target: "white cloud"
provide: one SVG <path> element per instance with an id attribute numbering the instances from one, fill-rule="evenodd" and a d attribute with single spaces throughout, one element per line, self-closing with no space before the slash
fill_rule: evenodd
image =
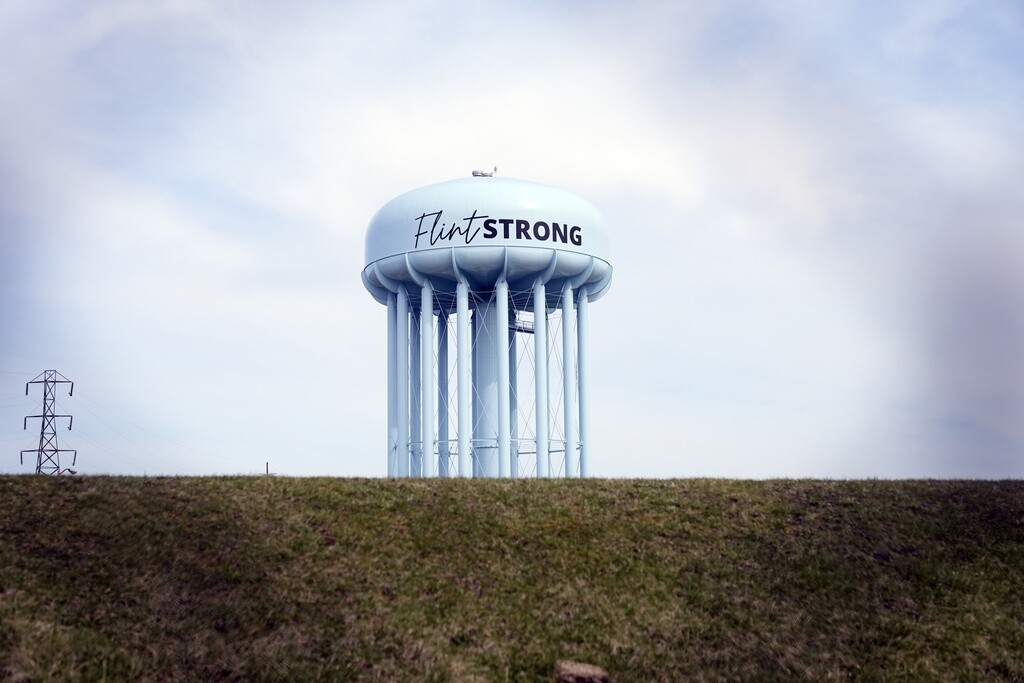
<path id="1" fill-rule="evenodd" d="M 189 471 L 257 470 L 269 458 L 279 472 L 383 473 L 384 314 L 359 285 L 364 226 L 378 206 L 400 192 L 497 164 L 501 173 L 561 186 L 589 197 L 605 211 L 613 230 L 617 277 L 611 293 L 593 308 L 596 474 L 763 476 L 971 474 L 970 462 L 908 465 L 891 456 L 933 443 L 935 408 L 921 392 L 942 360 L 920 306 L 938 277 L 922 255 L 937 252 L 932 232 L 949 205 L 937 193 L 990 204 L 994 216 L 1015 206 L 1000 195 L 1020 180 L 1020 103 L 931 98 L 943 84 L 927 71 L 944 36 L 958 39 L 954 91 L 963 94 L 965 74 L 984 73 L 987 86 L 1007 77 L 971 39 L 984 34 L 989 16 L 951 34 L 950 24 L 976 12 L 957 5 L 936 15 L 877 16 L 795 3 L 759 14 L 742 5 L 713 9 L 670 3 L 618 6 L 500 8 L 469 2 L 235 7 L 170 3 L 9 12 L 0 56 L 22 67 L 1 73 L 0 173 L 18 183 L 13 200 L 57 267 L 39 299 L 74 328 L 73 344 L 20 332 L 0 350 L 2 359 L 71 365 L 101 403 L 201 451 L 223 453 L 223 463 L 146 434 L 148 451 Z M 976 420 L 991 431 L 1011 418 L 1015 385 L 984 374 L 973 351 L 960 356 L 955 386 L 975 386 L 977 401 L 951 412 L 975 415 L 979 401 L 1011 396 Z M 998 317 L 985 323 L 995 335 L 1005 328 Z M 1020 282 L 1004 264 L 1000 276 Z"/>

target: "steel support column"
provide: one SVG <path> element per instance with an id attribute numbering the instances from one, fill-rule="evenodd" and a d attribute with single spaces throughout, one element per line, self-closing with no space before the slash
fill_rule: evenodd
<path id="1" fill-rule="evenodd" d="M 473 438 L 474 476 L 490 478 L 499 477 L 500 465 L 498 456 L 500 411 L 498 407 L 499 395 L 498 377 L 502 363 L 498 363 L 495 349 L 499 346 L 496 337 L 502 326 L 497 317 L 496 291 L 487 302 L 477 300 L 473 318 L 473 362 L 472 375 L 473 397 Z"/>
<path id="2" fill-rule="evenodd" d="M 586 371 L 588 338 L 589 294 L 585 286 L 579 290 L 577 301 L 577 327 L 578 349 L 577 361 L 579 432 L 580 441 L 579 462 L 579 477 L 589 477 L 590 441 L 587 394 L 586 389 Z"/>
<path id="3" fill-rule="evenodd" d="M 422 400 L 421 343 L 420 319 L 416 311 L 412 311 L 409 319 L 410 329 L 410 422 L 410 441 L 411 451 L 409 476 L 416 477 L 422 477 L 422 461 L 423 455 L 421 413 Z"/>
<path id="4" fill-rule="evenodd" d="M 397 299 L 395 293 L 389 293 L 387 303 L 387 427 L 388 447 L 387 454 L 387 476 L 392 477 L 396 476 L 398 445 L 398 436 L 397 411 L 398 398 L 397 394 L 398 372 L 397 366 L 398 346 Z"/>
<path id="5" fill-rule="evenodd" d="M 514 478 L 519 478 L 519 455 L 518 402 L 517 338 L 516 321 L 513 316 L 509 323 L 508 338 L 509 398 L 510 444 L 509 477 Z"/>
<path id="6" fill-rule="evenodd" d="M 567 281 L 563 287 L 561 304 L 562 316 L 563 378 L 563 412 L 565 447 L 564 459 L 565 477 L 570 478 L 577 477 L 579 473 L 578 464 L 576 422 L 577 418 L 576 401 L 576 364 L 575 360 L 576 344 L 576 324 L 572 285 Z"/>
<path id="7" fill-rule="evenodd" d="M 470 320 L 468 301 L 468 283 L 464 280 L 460 280 L 457 285 L 457 334 L 456 343 L 458 419 L 458 473 L 460 477 L 472 477 L 471 438 L 472 427 L 471 400 L 471 378 L 470 355 L 471 351 Z"/>
<path id="8" fill-rule="evenodd" d="M 437 469 L 439 477 L 448 477 L 450 472 L 449 416 L 448 345 L 448 312 L 441 308 L 438 315 L 437 356 L 437 374 L 438 428 L 437 432 L 438 446 L 438 461 Z"/>
<path id="9" fill-rule="evenodd" d="M 535 426 L 537 477 L 551 477 L 550 454 L 550 421 L 549 408 L 547 315 L 546 286 L 543 280 L 538 279 L 533 287 L 535 379 Z"/>
<path id="10" fill-rule="evenodd" d="M 428 280 L 424 280 L 421 291 L 420 328 L 421 412 L 421 440 L 422 444 L 421 477 L 437 477 L 437 460 L 434 449 L 435 432 L 434 419 L 435 386 L 434 381 L 434 328 L 433 305 L 433 288 Z"/>
<path id="11" fill-rule="evenodd" d="M 497 437 L 498 477 L 509 477 L 511 448 L 509 367 L 508 356 L 509 351 L 508 336 L 509 323 L 508 282 L 503 279 L 497 283 L 495 291 L 495 302 L 496 308 L 494 329 L 492 333 L 494 344 L 494 352 L 497 375 L 496 387 L 497 391 Z"/>
<path id="12" fill-rule="evenodd" d="M 397 335 L 396 362 L 397 387 L 396 396 L 397 445 L 395 477 L 405 477 L 409 475 L 409 351 L 409 316 L 408 295 L 402 286 L 397 293 L 396 310 Z"/>

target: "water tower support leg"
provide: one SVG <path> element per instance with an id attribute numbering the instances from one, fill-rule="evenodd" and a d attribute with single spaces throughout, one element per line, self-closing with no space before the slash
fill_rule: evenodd
<path id="1" fill-rule="evenodd" d="M 388 383 L 387 446 L 387 474 L 388 478 L 396 476 L 396 457 L 398 450 L 397 405 L 397 364 L 398 348 L 397 299 L 395 293 L 389 293 L 387 307 L 387 379 Z"/>
<path id="2" fill-rule="evenodd" d="M 510 399 L 509 411 L 510 429 L 510 453 L 509 474 L 510 478 L 519 478 L 519 442 L 518 419 L 518 379 L 517 356 L 517 340 L 514 320 L 510 320 L 508 335 L 508 352 Z"/>
<path id="3" fill-rule="evenodd" d="M 434 405 L 435 395 L 434 372 L 434 328 L 433 305 L 433 289 L 429 281 L 425 281 L 421 289 L 421 309 L 420 324 L 421 342 L 420 346 L 421 354 L 420 366 L 421 370 L 421 400 L 422 414 L 421 418 L 422 438 L 422 477 L 437 477 L 437 460 L 434 449 Z"/>
<path id="4" fill-rule="evenodd" d="M 578 477 L 578 465 L 576 423 L 577 414 L 576 407 L 576 325 L 572 286 L 567 281 L 562 292 L 562 336 L 563 358 L 563 409 L 565 448 L 564 458 L 565 470 L 564 474 L 566 478 Z"/>
<path id="5" fill-rule="evenodd" d="M 533 292 L 534 302 L 534 338 L 535 376 L 536 464 L 538 477 L 550 477 L 550 454 L 549 437 L 550 431 L 548 372 L 548 352 L 546 286 L 542 280 L 535 283 Z"/>
<path id="6" fill-rule="evenodd" d="M 457 285 L 457 334 L 456 343 L 458 419 L 458 476 L 463 477 L 472 477 L 470 443 L 472 426 L 471 413 L 470 354 L 471 348 L 470 325 L 470 316 L 468 302 L 468 283 L 460 280 Z"/>
<path id="7" fill-rule="evenodd" d="M 577 326 L 578 348 L 577 365 L 578 387 L 579 434 L 580 438 L 579 465 L 580 477 L 589 477 L 590 440 L 586 383 L 586 359 L 588 337 L 589 295 L 585 287 L 579 291 L 577 302 Z"/>
<path id="8" fill-rule="evenodd" d="M 473 466 L 474 477 L 495 478 L 500 476 L 499 439 L 499 378 L 500 370 L 495 351 L 499 344 L 496 338 L 501 326 L 497 319 L 496 289 L 486 301 L 477 300 L 473 316 L 473 345 L 472 376 L 473 408 L 472 416 Z"/>
<path id="9" fill-rule="evenodd" d="M 498 477 L 509 477 L 510 470 L 511 436 L 510 423 L 510 392 L 508 350 L 508 284 L 504 279 L 497 283 L 495 292 L 496 304 L 496 322 L 493 334 L 497 374 L 498 450 Z"/>
<path id="10" fill-rule="evenodd" d="M 397 294 L 396 309 L 397 342 L 396 365 L 396 382 L 397 386 L 396 397 L 397 444 L 395 477 L 407 477 L 409 472 L 409 404 L 408 400 L 409 382 L 408 352 L 409 322 L 408 297 L 404 288 L 400 288 Z"/>
<path id="11" fill-rule="evenodd" d="M 438 314 L 437 357 L 438 443 L 438 477 L 448 477 L 450 465 L 449 426 L 449 415 L 448 406 L 449 394 L 448 371 L 448 312 L 442 309 Z"/>
<path id="12" fill-rule="evenodd" d="M 410 393 L 410 434 L 411 448 L 410 477 L 422 477 L 422 460 L 423 456 L 421 414 L 422 397 L 421 348 L 421 334 L 419 317 L 414 310 L 410 318 L 410 362 L 411 368 L 409 373 L 411 386 Z"/>

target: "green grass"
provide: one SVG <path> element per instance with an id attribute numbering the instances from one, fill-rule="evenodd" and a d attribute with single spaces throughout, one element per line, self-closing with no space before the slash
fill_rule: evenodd
<path id="1" fill-rule="evenodd" d="M 616 681 L 691 680 L 961 680 L 1024 679 L 1024 482 L 904 481 L 413 481 L 259 478 L 78 478 L 0 477 L 0 679 L 370 680 L 551 680 L 554 661 L 570 658 L 603 666 Z"/>

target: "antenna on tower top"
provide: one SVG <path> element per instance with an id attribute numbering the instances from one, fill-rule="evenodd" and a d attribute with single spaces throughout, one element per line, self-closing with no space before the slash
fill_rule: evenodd
<path id="1" fill-rule="evenodd" d="M 37 453 L 36 474 L 58 475 L 68 473 L 74 475 L 75 471 L 69 468 L 61 469 L 59 457 L 60 452 L 69 452 L 73 454 L 72 465 L 76 464 L 77 450 L 59 448 L 56 431 L 56 418 L 69 418 L 68 431 L 72 427 L 73 416 L 54 413 L 56 384 L 69 383 L 69 396 L 73 396 L 73 382 L 55 370 L 46 370 L 31 381 L 26 383 L 26 397 L 29 392 L 29 384 L 43 384 L 43 408 L 41 414 L 26 416 L 23 422 L 23 429 L 27 429 L 27 419 L 41 418 L 40 435 L 37 449 L 21 450 L 21 461 L 23 465 L 25 453 Z"/>

